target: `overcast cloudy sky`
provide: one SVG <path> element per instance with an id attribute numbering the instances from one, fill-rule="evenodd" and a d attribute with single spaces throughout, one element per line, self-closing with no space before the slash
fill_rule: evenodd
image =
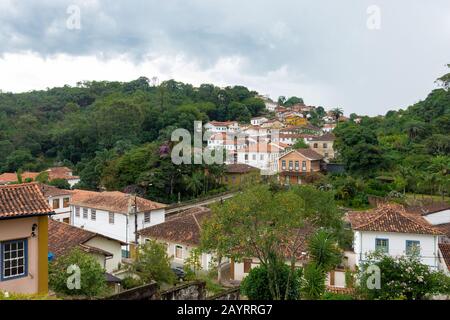
<path id="1" fill-rule="evenodd" d="M 169 0 L 162 1 L 54 0 L 24 1 L 0 0 L 0 90 L 19 92 L 68 84 L 74 85 L 81 80 L 111 80 L 128 81 L 141 76 L 158 77 L 160 81 L 172 78 L 197 85 L 203 83 L 213 83 L 220 86 L 242 84 L 276 99 L 279 95 L 303 97 L 307 104 L 329 107 L 342 106 L 346 113 L 383 114 L 390 109 L 403 108 L 423 98 L 435 87 L 434 80 L 446 71 L 445 65 L 450 62 L 450 0 L 344 0 L 340 1 L 266 0 Z M 79 29 L 77 23 L 77 7 L 80 13 Z"/>

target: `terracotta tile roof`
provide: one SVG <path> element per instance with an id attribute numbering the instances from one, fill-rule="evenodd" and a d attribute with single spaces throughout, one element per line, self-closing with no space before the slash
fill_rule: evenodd
<path id="1" fill-rule="evenodd" d="M 60 189 L 56 187 L 44 184 L 39 184 L 41 191 L 46 198 L 50 197 L 61 196 L 68 195 L 66 196 L 71 196 L 71 194 L 72 194 L 70 190 Z"/>
<path id="2" fill-rule="evenodd" d="M 226 172 L 231 173 L 247 173 L 253 171 L 257 171 L 261 170 L 257 168 L 249 165 L 240 163 L 235 163 L 237 164 L 231 164 L 226 166 Z"/>
<path id="3" fill-rule="evenodd" d="M 303 157 L 309 160 L 319 160 L 323 159 L 323 156 L 320 154 L 311 149 L 307 148 L 303 149 L 292 150 L 292 151 L 287 153 L 281 157 L 279 158 L 281 159 L 290 154 L 293 152 L 297 152 L 299 154 Z"/>
<path id="4" fill-rule="evenodd" d="M 200 234 L 202 221 L 210 215 L 210 209 L 203 207 L 194 207 L 196 208 L 189 209 L 171 217 L 167 218 L 165 222 L 137 231 L 141 236 L 149 238 L 168 241 L 174 243 L 196 246 L 200 245 Z"/>
<path id="5" fill-rule="evenodd" d="M 64 255 L 77 246 L 82 250 L 89 253 L 98 253 L 107 256 L 112 256 L 112 254 L 102 249 L 90 246 L 85 243 L 97 236 L 112 240 L 118 241 L 93 232 L 64 223 L 49 219 L 48 229 L 49 231 L 49 236 L 48 240 L 49 252 L 53 253 L 56 256 Z"/>
<path id="6" fill-rule="evenodd" d="M 403 206 L 391 204 L 380 204 L 380 206 L 374 210 L 363 212 L 349 212 L 347 215 L 353 230 L 366 231 L 393 232 L 402 233 L 438 235 L 443 234 L 439 229 L 434 227 L 421 217 L 417 215 L 408 214 L 403 207 Z"/>
<path id="7" fill-rule="evenodd" d="M 130 206 L 134 204 L 134 196 L 119 191 L 105 192 L 96 192 L 76 189 L 71 191 L 72 197 L 70 204 L 78 206 L 82 206 L 92 208 L 119 213 L 128 214 Z M 137 197 L 137 202 L 138 212 L 142 212 L 160 209 L 166 207 L 166 205 L 139 197 Z"/>
<path id="8" fill-rule="evenodd" d="M 327 292 L 338 294 L 346 294 L 351 295 L 355 293 L 355 289 L 353 288 L 345 288 L 333 286 L 327 286 L 326 289 Z"/>
<path id="9" fill-rule="evenodd" d="M 314 137 L 310 140 L 313 141 L 334 141 L 336 138 L 334 134 L 330 133 L 326 133 L 323 135 L 318 137 Z"/>
<path id="10" fill-rule="evenodd" d="M 48 171 L 48 177 L 50 181 L 56 179 L 63 179 L 68 180 L 75 179 L 79 179 L 79 176 L 73 176 L 72 173 L 72 169 L 71 169 L 67 167 L 53 167 L 46 170 L 47 173 Z"/>
<path id="11" fill-rule="evenodd" d="M 287 146 L 287 145 L 280 143 L 276 144 L 272 143 L 259 143 L 255 144 L 252 144 L 248 146 L 237 151 L 238 152 L 251 152 L 270 153 L 278 153 L 284 150 Z"/>
<path id="12" fill-rule="evenodd" d="M 227 126 L 227 127 L 231 125 L 233 125 L 237 123 L 236 121 L 223 121 L 225 122 L 217 121 L 211 121 L 206 124 L 210 124 L 214 126 Z"/>
<path id="13" fill-rule="evenodd" d="M 18 181 L 17 177 L 17 173 L 4 173 L 0 175 L 0 184 L 3 184 L 16 182 Z M 22 180 L 23 181 L 27 180 L 25 179 L 31 179 L 33 180 L 40 174 L 36 172 L 24 172 L 21 174 Z"/>
<path id="14" fill-rule="evenodd" d="M 443 224 L 435 225 L 435 227 L 442 231 L 442 232 L 448 239 L 450 242 L 450 223 L 447 223 Z"/>
<path id="15" fill-rule="evenodd" d="M 34 183 L 27 183 L 25 184 L 20 184 L 4 186 L 0 186 L 0 219 L 13 218 L 18 218 L 23 216 L 38 215 L 49 215 L 54 213 L 48 203 L 41 191 L 38 184 Z"/>
<path id="16" fill-rule="evenodd" d="M 447 267 L 450 271 L 450 243 L 440 243 L 439 245 L 439 249 L 441 253 Z"/>

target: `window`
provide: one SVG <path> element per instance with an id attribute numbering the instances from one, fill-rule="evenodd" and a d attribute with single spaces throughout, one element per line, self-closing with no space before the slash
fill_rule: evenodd
<path id="1" fill-rule="evenodd" d="M 406 242 L 406 255 L 420 254 L 420 241 L 416 241 L 408 240 Z"/>
<path id="2" fill-rule="evenodd" d="M 306 161 L 302 161 L 302 171 L 306 171 L 307 170 L 306 165 Z"/>
<path id="3" fill-rule="evenodd" d="M 65 208 L 69 207 L 69 204 L 70 198 L 66 197 L 64 198 L 63 199 L 63 207 Z"/>
<path id="4" fill-rule="evenodd" d="M 329 157 L 329 154 L 328 153 L 324 153 L 324 157 L 327 158 Z"/>
<path id="5" fill-rule="evenodd" d="M 282 170 L 285 170 L 286 168 L 286 160 L 282 160 Z"/>
<path id="6" fill-rule="evenodd" d="M 245 157 L 245 161 L 248 161 L 248 154 L 245 154 L 244 157 Z"/>
<path id="7" fill-rule="evenodd" d="M 109 212 L 109 222 L 110 224 L 114 224 L 115 217 L 113 212 Z"/>
<path id="8" fill-rule="evenodd" d="M 27 267 L 28 263 L 27 252 L 27 239 L 22 239 L 20 240 L 10 241 L 1 243 L 1 280 L 6 280 L 21 277 L 27 276 Z"/>
<path id="9" fill-rule="evenodd" d="M 298 171 L 299 171 L 299 161 L 295 161 L 295 170 Z"/>
<path id="10" fill-rule="evenodd" d="M 83 208 L 83 219 L 87 219 L 88 217 L 88 209 L 87 208 Z"/>
<path id="11" fill-rule="evenodd" d="M 60 203 L 59 199 L 53 199 L 52 206 L 53 209 L 59 209 L 60 207 Z"/>
<path id="12" fill-rule="evenodd" d="M 252 156 L 252 160 L 256 160 L 256 154 L 253 154 Z"/>
<path id="13" fill-rule="evenodd" d="M 379 252 L 386 253 L 390 252 L 389 251 L 389 240 L 387 239 L 376 239 L 375 242 L 375 250 Z"/>
<path id="14" fill-rule="evenodd" d="M 260 160 L 264 160 L 264 154 L 261 154 L 260 156 Z"/>
<path id="15" fill-rule="evenodd" d="M 75 215 L 76 217 L 80 217 L 80 207 L 75 207 Z"/>
<path id="16" fill-rule="evenodd" d="M 182 259 L 183 247 L 179 245 L 176 245 L 175 248 L 175 258 L 180 259 Z"/>
<path id="17" fill-rule="evenodd" d="M 326 149 L 327 147 L 327 143 L 323 143 L 323 148 Z"/>
<path id="18" fill-rule="evenodd" d="M 313 148 L 318 148 L 318 144 L 316 143 L 314 143 L 313 146 Z"/>
<path id="19" fill-rule="evenodd" d="M 244 259 L 244 273 L 249 273 L 251 269 L 252 260 L 250 259 Z"/>
<path id="20" fill-rule="evenodd" d="M 291 159 L 289 162 L 289 170 L 292 170 L 293 168 L 293 162 Z"/>
<path id="21" fill-rule="evenodd" d="M 95 209 L 91 209 L 91 220 L 95 221 L 96 219 L 96 210 Z"/>
<path id="22" fill-rule="evenodd" d="M 151 219 L 151 215 L 150 212 L 145 212 L 144 215 L 144 223 L 150 223 Z"/>

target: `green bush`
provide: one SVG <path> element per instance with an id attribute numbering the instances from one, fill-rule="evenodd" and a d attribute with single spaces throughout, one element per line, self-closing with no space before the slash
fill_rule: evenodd
<path id="1" fill-rule="evenodd" d="M 251 300 L 272 300 L 273 298 L 268 285 L 268 269 L 264 266 L 259 266 L 252 269 L 242 282 L 241 285 L 241 292 Z M 289 266 L 283 263 L 279 263 L 275 268 L 278 278 L 278 284 L 282 295 L 284 295 L 290 270 Z M 297 269 L 293 274 L 291 281 L 290 289 L 288 295 L 288 300 L 292 300 L 299 299 L 300 292 L 299 292 L 302 269 Z"/>

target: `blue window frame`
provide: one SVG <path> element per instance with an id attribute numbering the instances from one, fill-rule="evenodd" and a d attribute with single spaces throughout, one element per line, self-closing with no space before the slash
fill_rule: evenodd
<path id="1" fill-rule="evenodd" d="M 0 249 L 0 280 L 5 281 L 23 277 L 26 277 L 28 274 L 28 243 L 27 239 L 20 239 L 16 240 L 1 242 Z"/>
<path id="2" fill-rule="evenodd" d="M 375 249 L 377 252 L 388 253 L 389 251 L 389 239 L 377 238 L 375 240 Z"/>
<path id="3" fill-rule="evenodd" d="M 406 255 L 420 254 L 420 241 L 412 240 L 406 240 L 406 251 L 405 249 Z"/>

